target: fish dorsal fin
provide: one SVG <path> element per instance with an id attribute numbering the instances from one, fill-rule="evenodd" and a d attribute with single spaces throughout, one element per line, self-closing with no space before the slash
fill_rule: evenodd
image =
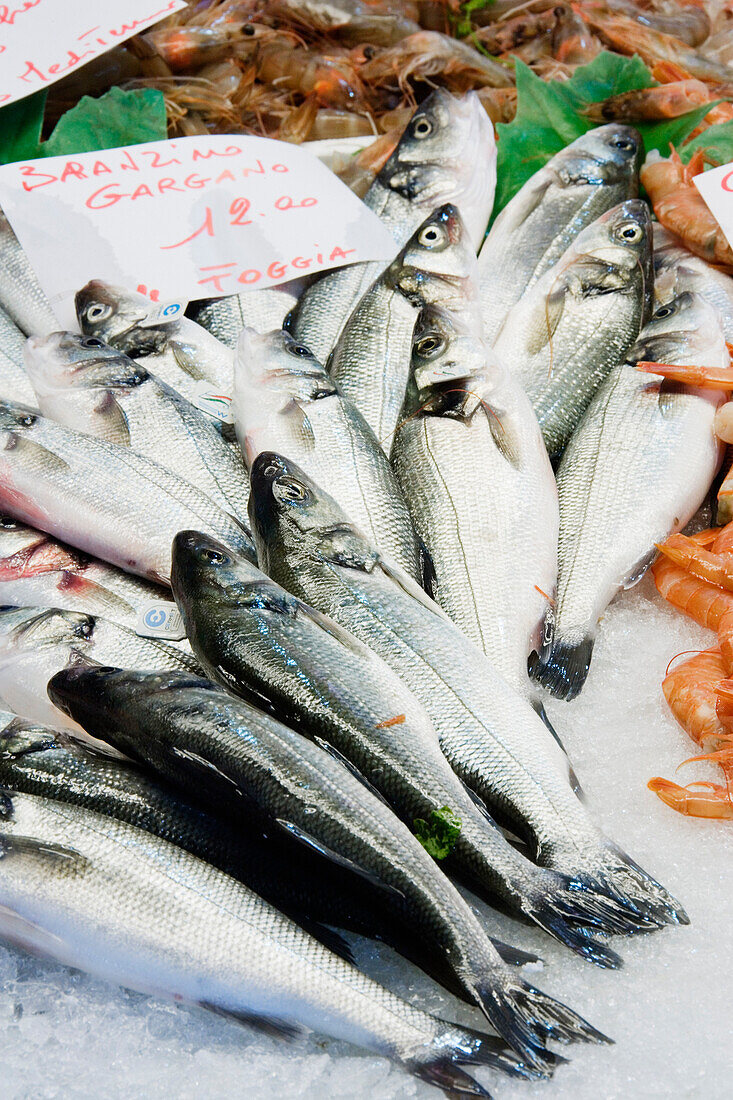
<path id="1" fill-rule="evenodd" d="M 320 737 L 317 736 L 313 738 L 315 743 L 346 768 L 371 794 L 382 802 L 389 810 L 393 809 L 382 794 L 361 771 L 336 748 L 332 744 Z"/>
<path id="2" fill-rule="evenodd" d="M 302 1032 L 302 1028 L 276 1017 L 258 1013 L 230 1009 L 205 1001 L 197 1002 L 203 1007 L 217 1015 L 234 1020 L 242 1024 L 253 1028 L 269 1036 L 285 1041 L 289 1041 L 299 1036 Z"/>
<path id="3" fill-rule="evenodd" d="M 404 901 L 404 894 L 395 887 L 385 882 L 369 869 L 362 866 L 330 848 L 319 839 L 314 837 L 295 823 L 278 818 L 276 823 L 286 832 L 330 861 L 358 875 L 374 886 Z"/>

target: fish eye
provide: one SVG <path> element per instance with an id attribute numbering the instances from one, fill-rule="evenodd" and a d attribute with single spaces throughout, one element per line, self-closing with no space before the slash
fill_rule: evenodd
<path id="1" fill-rule="evenodd" d="M 101 348 L 105 346 L 104 342 L 98 338 L 94 337 L 83 337 L 80 342 L 80 346 L 86 348 Z"/>
<path id="2" fill-rule="evenodd" d="M 413 124 L 412 132 L 414 136 L 422 139 L 430 135 L 434 129 L 431 120 L 426 116 L 420 116 Z"/>
<path id="3" fill-rule="evenodd" d="M 424 358 L 431 357 L 441 351 L 445 345 L 445 341 L 440 337 L 434 334 L 423 337 L 415 343 L 415 353 Z"/>
<path id="4" fill-rule="evenodd" d="M 13 530 L 18 528 L 17 522 L 10 516 L 5 515 L 0 517 L 0 528 L 7 530 Z"/>
<path id="5" fill-rule="evenodd" d="M 283 476 L 273 483 L 273 494 L 276 500 L 285 504 L 302 502 L 307 499 L 308 493 L 304 486 L 293 478 L 287 476 Z"/>
<path id="6" fill-rule="evenodd" d="M 250 37 L 255 35 L 256 33 L 255 27 L 249 24 L 248 24 L 243 27 L 241 32 L 244 36 L 248 36 Z"/>
<path id="7" fill-rule="evenodd" d="M 654 314 L 654 319 L 662 319 L 672 315 L 675 311 L 673 305 L 666 305 L 659 308 Z"/>
<path id="8" fill-rule="evenodd" d="M 619 137 L 611 140 L 611 145 L 616 148 L 623 151 L 634 151 L 636 147 L 634 142 L 631 139 L 623 137 Z"/>
<path id="9" fill-rule="evenodd" d="M 312 354 L 309 348 L 304 345 L 294 343 L 290 343 L 287 347 L 288 352 L 296 357 L 307 358 L 313 358 Z"/>
<path id="10" fill-rule="evenodd" d="M 37 416 L 32 414 L 28 414 L 18 419 L 18 424 L 21 426 L 30 427 L 34 425 L 37 421 Z"/>
<path id="11" fill-rule="evenodd" d="M 198 557 L 201 562 L 205 564 L 218 565 L 226 563 L 228 559 L 227 559 L 226 555 L 218 551 L 206 549 L 202 549 L 198 551 Z"/>
<path id="12" fill-rule="evenodd" d="M 627 223 L 618 229 L 617 234 L 617 238 L 630 242 L 638 242 L 643 236 L 643 230 L 637 223 Z"/>
<path id="13" fill-rule="evenodd" d="M 373 59 L 377 55 L 377 50 L 375 46 L 371 45 L 366 45 L 363 49 L 363 55 L 366 61 Z"/>
<path id="14" fill-rule="evenodd" d="M 418 238 L 418 243 L 423 246 L 429 248 L 445 242 L 446 238 L 445 232 L 440 226 L 434 225 L 429 225 L 420 232 Z"/>
<path id="15" fill-rule="evenodd" d="M 85 310 L 85 316 L 88 321 L 95 322 L 102 321 L 108 318 L 112 313 L 112 307 L 102 303 L 93 303 Z"/>

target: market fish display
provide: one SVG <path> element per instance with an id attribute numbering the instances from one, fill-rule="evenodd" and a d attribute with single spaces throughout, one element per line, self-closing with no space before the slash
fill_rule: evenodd
<path id="1" fill-rule="evenodd" d="M 621 362 L 651 314 L 653 295 L 651 224 L 645 201 L 629 200 L 611 209 L 584 229 L 551 269 L 534 283 L 508 313 L 493 347 L 526 391 L 536 413 L 550 456 L 560 455 L 596 389 L 613 366 Z"/>
<path id="2" fill-rule="evenodd" d="M 0 305 L 4 311 L 25 335 L 36 334 L 44 335 L 58 328 L 58 322 L 27 258 L 4 212 L 0 209 Z"/>
<path id="3" fill-rule="evenodd" d="M 244 826 L 249 816 L 281 829 L 327 859 L 348 866 L 374 884 L 376 889 L 401 893 L 416 935 L 427 936 L 450 964 L 459 982 L 498 1030 L 533 1067 L 542 1071 L 544 1038 L 603 1040 L 603 1036 L 573 1013 L 531 988 L 505 966 L 471 910 L 422 846 L 363 781 L 341 761 L 265 713 L 233 697 L 209 681 L 182 674 L 131 673 L 109 668 L 68 671 L 56 677 L 49 687 L 50 697 L 91 735 L 146 764 L 196 798 L 204 795 Z"/>
<path id="4" fill-rule="evenodd" d="M 457 208 L 451 204 L 445 204 L 430 215 L 412 236 L 400 254 L 366 293 L 344 327 L 329 364 L 330 373 L 344 395 L 352 401 L 363 414 L 387 455 L 391 450 L 408 383 L 413 334 L 422 308 L 436 305 L 470 314 L 476 326 L 480 328 L 476 258 L 468 232 Z"/>
<path id="5" fill-rule="evenodd" d="M 536 697 L 526 669 L 530 653 L 540 653 L 551 637 L 553 601 L 557 575 L 558 502 L 555 481 L 536 418 L 524 391 L 480 338 L 467 326 L 461 326 L 449 313 L 434 311 L 413 345 L 414 408 L 408 409 L 394 441 L 392 460 L 415 523 L 431 561 L 431 595 L 470 640 L 481 648 L 504 678 L 521 696 Z M 523 514 L 532 518 L 527 526 L 516 521 Z"/>
<path id="6" fill-rule="evenodd" d="M 0 398 L 13 401 L 17 401 L 33 406 L 36 399 L 32 386 L 23 365 L 23 353 L 25 338 L 23 333 L 0 305 Z"/>
<path id="7" fill-rule="evenodd" d="M 679 386 L 634 368 L 641 361 L 714 367 L 728 365 L 728 354 L 718 317 L 710 305 L 689 290 L 657 309 L 623 364 L 614 368 L 596 393 L 562 459 L 557 475 L 560 504 L 559 573 L 554 645 L 546 662 L 537 669 L 537 677 L 553 694 L 571 699 L 581 691 L 589 670 L 597 621 L 616 592 L 638 581 L 656 555 L 656 545 L 688 522 L 705 496 L 722 458 L 722 446 L 713 433 L 714 412 L 724 399 L 724 392 Z"/>
<path id="8" fill-rule="evenodd" d="M 282 329 L 262 335 L 246 328 L 240 336 L 235 362 L 234 412 L 236 432 L 244 458 L 249 466 L 261 451 L 279 450 L 303 465 L 316 480 L 323 480 L 339 470 L 335 491 L 340 504 L 355 524 L 364 530 L 382 551 L 418 580 L 422 579 L 420 551 L 408 509 L 387 457 L 359 409 L 346 399 L 310 351 Z"/>
<path id="9" fill-rule="evenodd" d="M 29 950 L 136 990 L 213 1008 L 285 1035 L 304 1024 L 394 1059 L 417 1077 L 463 1095 L 487 1095 L 458 1063 L 496 1062 L 492 1041 L 485 1056 L 482 1035 L 427 1015 L 378 986 L 328 950 L 251 891 L 206 862 L 142 830 L 87 809 L 16 792 L 7 800 L 12 812 L 0 824 L 3 858 L 0 862 L 0 933 Z"/>
<path id="10" fill-rule="evenodd" d="M 284 457 L 262 453 L 252 466 L 250 512 L 260 562 L 272 577 L 365 642 L 390 665 L 422 703 L 436 727 L 444 754 L 462 779 L 513 832 L 525 838 L 542 866 L 535 866 L 507 849 L 495 889 L 506 905 L 528 917 L 580 954 L 604 965 L 614 965 L 606 950 L 587 938 L 587 927 L 579 934 L 573 925 L 595 925 L 602 930 L 625 932 L 688 919 L 673 898 L 604 837 L 590 819 L 570 785 L 567 759 L 536 712 L 507 686 L 482 654 L 410 580 L 384 560 L 348 521 L 333 499 Z"/>
<path id="11" fill-rule="evenodd" d="M 149 323 L 151 312 L 157 307 L 141 294 L 93 279 L 76 294 L 75 302 L 78 321 L 83 334 L 97 337 L 134 359 L 144 359 L 146 367 L 160 379 L 192 402 L 202 402 L 207 395 L 231 397 L 232 377 L 232 351 L 199 324 L 185 316 L 168 323 Z"/>
<path id="12" fill-rule="evenodd" d="M 638 176 L 642 153 L 642 139 L 634 128 L 618 124 L 610 124 L 591 130 L 566 146 L 533 175 L 496 218 L 479 254 L 485 335 L 491 343 L 496 338 L 509 310 L 542 274 L 557 262 L 582 229 L 612 207 L 638 193 Z"/>
<path id="13" fill-rule="evenodd" d="M 41 412 L 66 427 L 125 447 L 164 466 L 206 494 L 219 508 L 247 522 L 248 478 L 241 462 L 222 437 L 219 424 L 138 363 L 96 338 L 58 331 L 45 338 L 30 337 L 25 348 L 25 361 Z"/>
<path id="14" fill-rule="evenodd" d="M 70 430 L 20 405 L 0 401 L 0 508 L 15 517 L 114 565 L 160 584 L 168 584 L 170 568 L 170 545 L 177 530 L 200 526 L 247 554 L 253 553 L 250 536 L 241 522 L 219 509 L 208 497 L 164 467 L 124 447 Z"/>
<path id="15" fill-rule="evenodd" d="M 475 93 L 458 98 L 439 88 L 429 95 L 414 113 L 396 148 L 365 195 L 364 202 L 382 221 L 395 238 L 395 251 L 402 247 L 421 224 L 437 207 L 448 202 L 457 206 L 466 225 L 474 247 L 478 247 L 488 222 L 494 197 L 496 152 L 491 125 Z M 356 264 L 323 276 L 300 297 L 291 328 L 296 338 L 310 348 L 321 362 L 326 362 L 347 319 L 387 263 L 372 262 Z"/>
<path id="16" fill-rule="evenodd" d="M 235 351 L 238 338 L 243 328 L 250 327 L 263 334 L 284 326 L 286 320 L 294 308 L 306 284 L 304 280 L 293 281 L 259 290 L 251 289 L 240 294 L 190 303 L 187 309 L 187 315 L 229 348 Z"/>

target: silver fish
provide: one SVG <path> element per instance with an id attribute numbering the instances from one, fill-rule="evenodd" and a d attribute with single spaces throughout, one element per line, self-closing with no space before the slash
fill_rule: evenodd
<path id="1" fill-rule="evenodd" d="M 172 538 L 178 530 L 199 526 L 247 555 L 254 556 L 249 532 L 234 517 L 220 510 L 207 496 L 160 465 L 121 446 L 72 431 L 20 405 L 0 401 L 0 509 L 19 519 L 114 565 L 160 584 L 168 584 Z"/>
<path id="2" fill-rule="evenodd" d="M 273 287 L 247 291 L 240 294 L 190 303 L 187 309 L 187 315 L 225 345 L 234 350 L 243 327 L 251 328 L 261 334 L 283 327 L 287 317 L 295 307 L 299 297 L 307 284 L 305 280 L 294 280 Z"/>
<path id="3" fill-rule="evenodd" d="M 638 193 L 638 175 L 642 154 L 642 139 L 637 131 L 625 125 L 609 124 L 591 130 L 568 145 L 531 177 L 496 218 L 479 254 L 485 334 L 490 343 L 494 341 L 509 310 L 535 281 L 554 264 L 583 228 L 613 206 Z"/>
<path id="4" fill-rule="evenodd" d="M 29 262 L 4 212 L 0 209 L 0 304 L 14 322 L 26 335 L 47 333 L 58 328 L 58 322 Z"/>
<path id="5" fill-rule="evenodd" d="M 85 808 L 16 792 L 6 801 L 9 812 L 0 825 L 0 935 L 31 951 L 139 991 L 206 1006 L 281 1035 L 292 1035 L 302 1024 L 392 1058 L 417 1077 L 459 1095 L 489 1096 L 457 1063 L 498 1064 L 494 1041 L 475 1032 L 437 1019 L 397 998 L 329 951 L 248 888 L 188 852 L 142 830 Z M 500 1060 L 511 1071 L 511 1058 Z"/>
<path id="6" fill-rule="evenodd" d="M 721 269 L 715 267 L 690 251 L 676 238 L 656 222 L 654 228 L 654 279 L 655 301 L 659 304 L 666 304 L 686 290 L 697 294 L 708 302 L 716 312 L 726 341 L 733 342 L 733 278 Z"/>
<path id="7" fill-rule="evenodd" d="M 475 248 L 481 241 L 493 205 L 496 151 L 491 124 L 475 92 L 457 99 L 439 87 L 416 110 L 396 148 L 365 195 L 364 202 L 382 221 L 395 238 L 395 251 L 402 247 L 430 213 L 446 202 L 453 202 L 459 209 Z M 321 362 L 326 363 L 345 323 L 365 293 L 388 264 L 374 261 L 350 266 L 325 275 L 305 291 L 298 303 L 292 322 L 292 330 L 297 339 L 310 348 Z"/>
<path id="8" fill-rule="evenodd" d="M 127 447 L 161 465 L 198 488 L 220 507 L 247 522 L 248 477 L 240 458 L 223 439 L 218 424 L 140 364 L 94 337 L 58 332 L 44 338 L 30 337 L 25 347 L 25 360 L 41 413 L 74 430 Z"/>
<path id="9" fill-rule="evenodd" d="M 338 499 L 351 521 L 364 530 L 386 555 L 395 560 L 414 577 L 422 577 L 419 548 L 408 509 L 387 458 L 361 412 L 343 396 L 325 370 L 304 346 L 280 329 L 263 336 L 245 328 L 240 338 L 235 361 L 235 385 L 233 405 L 236 430 L 242 451 L 248 466 L 262 450 L 279 450 L 303 465 L 314 478 L 332 483 Z"/>
<path id="10" fill-rule="evenodd" d="M 345 396 L 351 400 L 365 417 L 386 453 L 390 453 L 409 378 L 413 331 L 421 308 L 436 303 L 451 309 L 474 309 L 479 323 L 475 253 L 457 208 L 446 203 L 430 215 L 410 239 L 400 254 L 367 292 L 345 325 L 329 364 L 330 374 Z"/>
<path id="11" fill-rule="evenodd" d="M 703 501 L 722 459 L 722 445 L 712 432 L 716 407 L 724 400 L 723 392 L 680 387 L 635 369 L 634 364 L 642 360 L 676 364 L 721 367 L 728 364 L 728 354 L 720 325 L 712 307 L 696 294 L 685 292 L 657 310 L 622 365 L 616 366 L 596 393 L 562 459 L 557 475 L 560 504 L 559 571 L 555 640 L 548 661 L 537 669 L 537 677 L 553 694 L 571 699 L 581 691 L 588 673 L 597 621 L 614 595 L 638 581 L 656 555 L 655 545 L 686 524 Z"/>
<path id="12" fill-rule="evenodd" d="M 144 359 L 146 367 L 162 380 L 195 404 L 201 402 L 201 395 L 212 389 L 220 394 L 231 395 L 233 365 L 232 352 L 205 329 L 185 316 L 171 323 L 146 326 L 142 323 L 149 316 L 152 305 L 143 295 L 93 279 L 76 294 L 75 303 L 80 328 L 85 335 L 95 336 L 135 359 Z"/>
<path id="13" fill-rule="evenodd" d="M 507 847 L 501 865 L 497 859 L 495 890 L 510 909 L 524 914 L 582 956 L 606 966 L 617 965 L 618 959 L 588 937 L 588 926 L 625 933 L 687 919 L 674 900 L 600 833 L 571 787 L 566 757 L 534 709 L 509 688 L 485 657 L 405 574 L 383 560 L 346 518 L 333 499 L 282 456 L 264 453 L 255 460 L 251 472 L 250 514 L 261 564 L 279 583 L 354 634 L 384 659 L 422 703 L 436 728 L 446 758 L 468 786 L 536 852 L 539 867 Z"/>
<path id="14" fill-rule="evenodd" d="M 531 286 L 509 312 L 493 346 L 531 398 L 549 454 L 558 455 L 567 443 L 591 397 L 610 369 L 622 360 L 651 314 L 653 294 L 653 274 L 651 256 L 651 223 L 646 202 L 631 199 L 616 206 L 585 228 L 552 268 Z"/>
<path id="15" fill-rule="evenodd" d="M 36 400 L 32 385 L 23 366 L 23 350 L 25 342 L 25 336 L 8 314 L 0 306 L 0 398 L 7 400 L 16 401 L 33 406 Z"/>
<path id="16" fill-rule="evenodd" d="M 120 665 L 124 667 L 196 672 L 200 669 L 193 656 L 164 641 L 139 636 L 132 630 L 91 614 L 46 607 L 21 607 L 0 610 L 0 704 L 28 719 L 83 732 L 81 727 L 52 704 L 47 695 L 46 686 L 53 675 L 66 667 L 79 664 Z"/>
<path id="17" fill-rule="evenodd" d="M 417 408 L 398 428 L 392 455 L 393 465 L 432 567 L 431 594 L 447 614 L 486 655 L 513 689 L 528 698 L 536 696 L 527 672 L 527 656 L 543 649 L 552 618 L 550 609 L 557 579 L 557 536 L 559 520 L 555 480 L 536 417 L 523 390 L 492 351 L 466 326 L 461 327 L 451 315 L 434 310 L 415 342 L 413 361 Z M 516 522 L 519 516 L 527 517 L 528 523 Z M 468 350 L 462 357 L 461 342 Z"/>

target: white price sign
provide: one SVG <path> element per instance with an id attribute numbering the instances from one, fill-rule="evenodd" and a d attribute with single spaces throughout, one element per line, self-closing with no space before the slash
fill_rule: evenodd
<path id="1" fill-rule="evenodd" d="M 718 222 L 729 244 L 733 247 L 733 163 L 728 163 L 700 173 L 693 177 L 693 181 L 713 215 Z"/>

